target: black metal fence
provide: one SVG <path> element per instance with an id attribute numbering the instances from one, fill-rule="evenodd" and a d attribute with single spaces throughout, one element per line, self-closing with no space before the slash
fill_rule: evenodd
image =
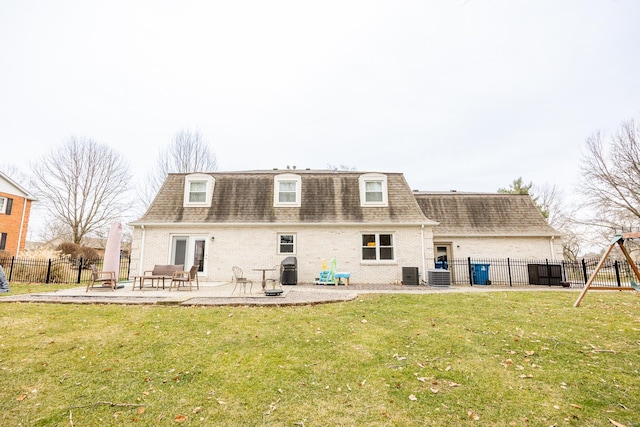
<path id="1" fill-rule="evenodd" d="M 447 268 L 451 273 L 451 283 L 456 284 L 480 285 L 525 286 L 550 286 L 583 287 L 593 273 L 600 259 L 585 259 L 577 261 L 556 261 L 548 260 L 494 259 L 465 258 L 467 259 L 454 259 L 447 262 L 436 262 L 436 268 Z M 626 260 L 607 260 L 594 280 L 594 285 L 615 287 L 626 286 L 635 276 Z"/>
<path id="2" fill-rule="evenodd" d="M 51 259 L 41 259 L 14 257 L 8 257 L 6 258 L 0 258 L 0 264 L 3 268 L 7 277 L 10 282 L 43 283 L 81 283 L 89 280 L 91 273 L 90 265 L 95 264 L 101 271 L 104 259 L 100 258 L 88 260 L 81 258 L 71 258 L 63 257 Z M 127 280 L 130 272 L 130 256 L 120 258 L 119 280 Z"/>

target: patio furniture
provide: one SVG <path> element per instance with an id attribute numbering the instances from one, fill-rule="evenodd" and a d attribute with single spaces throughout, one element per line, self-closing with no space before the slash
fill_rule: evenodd
<path id="1" fill-rule="evenodd" d="M 133 290 L 135 290 L 136 282 L 138 280 L 141 291 L 146 281 L 151 281 L 151 287 L 158 289 L 161 281 L 162 283 L 162 288 L 165 289 L 165 280 L 172 280 L 174 272 L 184 271 L 184 264 L 174 265 L 158 265 L 156 264 L 152 270 L 144 271 L 143 276 L 133 276 Z"/>
<path id="2" fill-rule="evenodd" d="M 232 292 L 232 296 L 235 292 L 236 289 L 240 284 L 241 294 L 246 294 L 246 286 L 249 285 L 250 289 L 249 294 L 251 294 L 253 282 L 249 279 L 245 277 L 241 268 L 236 266 L 232 267 L 233 275 L 233 280 L 235 284 Z"/>
<path id="3" fill-rule="evenodd" d="M 267 268 L 255 268 L 251 270 L 256 271 L 261 271 L 262 273 L 262 281 L 261 283 L 263 292 L 265 290 L 267 281 L 266 274 L 267 270 L 271 272 L 280 267 L 278 266 L 272 268 L 271 267 Z"/>
<path id="4" fill-rule="evenodd" d="M 117 280 L 115 271 L 98 271 L 98 270 L 95 264 L 91 264 L 91 275 L 86 290 L 87 293 L 90 289 L 94 289 L 95 286 L 99 286 L 101 288 L 111 288 L 112 291 L 115 291 L 117 284 Z"/>
<path id="5" fill-rule="evenodd" d="M 266 279 L 265 287 L 264 291 L 266 296 L 278 296 L 283 294 L 283 290 L 280 279 L 281 279 L 282 269 L 281 265 L 275 265 L 271 271 L 271 277 L 267 278 Z M 271 284 L 271 287 L 268 285 Z"/>
<path id="6" fill-rule="evenodd" d="M 175 282 L 176 290 L 179 290 L 181 283 L 184 289 L 188 283 L 189 287 L 189 291 L 192 291 L 192 284 L 194 280 L 199 291 L 199 282 L 197 273 L 199 265 L 193 265 L 189 271 L 177 271 L 173 273 L 170 285 L 169 290 L 171 290 Z"/>

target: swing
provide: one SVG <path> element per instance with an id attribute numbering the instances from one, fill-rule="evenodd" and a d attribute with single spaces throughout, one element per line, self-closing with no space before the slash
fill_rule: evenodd
<path id="1" fill-rule="evenodd" d="M 640 281 L 640 271 L 632 259 L 624 245 L 625 240 L 640 238 L 640 232 L 634 232 L 632 233 L 624 233 L 620 235 L 616 235 L 612 241 L 608 249 L 596 267 L 594 271 L 588 280 L 583 290 L 578 298 L 574 303 L 574 307 L 578 307 L 585 295 L 590 290 L 613 290 L 617 291 L 634 290 L 640 292 L 640 286 L 632 278 L 630 281 L 630 286 L 620 286 L 616 287 L 608 286 L 594 286 L 593 283 L 598 273 L 605 263 L 611 252 L 617 244 L 624 255 L 637 280 Z"/>

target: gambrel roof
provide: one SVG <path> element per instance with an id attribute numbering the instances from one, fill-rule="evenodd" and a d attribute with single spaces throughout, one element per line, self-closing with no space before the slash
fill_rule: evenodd
<path id="1" fill-rule="evenodd" d="M 440 223 L 433 231 L 435 236 L 561 236 L 561 234 L 550 226 L 535 205 L 529 195 L 493 193 L 432 192 L 415 192 L 414 194 L 420 206 L 427 217 Z"/>
<path id="2" fill-rule="evenodd" d="M 387 206 L 381 207 L 361 206 L 359 179 L 366 172 L 307 170 L 289 170 L 276 170 L 232 172 L 218 172 L 199 174 L 214 178 L 213 192 L 210 207 L 184 207 L 184 188 L 188 174 L 169 174 L 158 194 L 143 217 L 130 225 L 152 224 L 156 225 L 213 223 L 222 224 L 356 224 L 415 224 L 436 225 L 425 217 L 402 173 L 379 173 L 386 176 L 388 200 Z M 301 182 L 301 198 L 299 207 L 274 206 L 274 178 L 284 174 L 299 175 Z"/>

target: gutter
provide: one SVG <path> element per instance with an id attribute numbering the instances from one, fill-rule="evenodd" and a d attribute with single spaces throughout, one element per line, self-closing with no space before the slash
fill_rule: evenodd
<path id="1" fill-rule="evenodd" d="M 16 256 L 19 256 L 20 249 L 22 237 L 25 218 L 26 215 L 27 199 L 26 197 L 23 197 L 23 202 L 24 200 L 22 214 L 19 231 L 17 248 L 16 249 Z"/>
<path id="2" fill-rule="evenodd" d="M 133 227 L 139 226 L 143 227 L 146 226 L 162 228 L 191 227 L 203 227 L 207 226 L 222 227 L 259 227 L 270 226 L 293 227 L 317 226 L 332 227 L 340 226 L 349 227 L 357 226 L 364 227 L 376 226 L 385 227 L 408 227 L 429 225 L 434 226 L 440 224 L 434 221 L 430 223 L 418 222 L 356 222 L 350 223 L 338 222 L 334 223 L 324 222 L 311 222 L 307 223 L 303 222 L 251 222 L 231 223 L 209 222 L 177 222 L 173 223 L 163 222 L 160 223 L 156 222 L 134 222 L 126 224 Z"/>
<path id="3" fill-rule="evenodd" d="M 142 232 L 141 239 L 140 257 L 138 269 L 138 275 L 142 275 L 143 273 L 142 269 L 144 256 L 145 240 L 146 234 L 146 230 L 144 224 L 142 224 L 141 227 Z"/>
<path id="4" fill-rule="evenodd" d="M 426 276 L 426 266 L 425 251 L 425 247 L 424 230 L 425 226 L 423 223 L 421 226 L 421 239 L 422 259 L 423 281 Z"/>

